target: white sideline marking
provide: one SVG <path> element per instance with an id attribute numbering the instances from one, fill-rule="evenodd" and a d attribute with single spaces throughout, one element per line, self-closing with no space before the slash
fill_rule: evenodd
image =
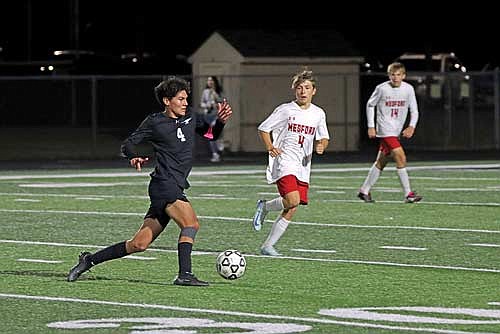
<path id="1" fill-rule="evenodd" d="M 500 306 L 500 302 L 488 302 L 488 305 Z"/>
<path id="2" fill-rule="evenodd" d="M 89 178 L 104 177 L 108 178 L 115 177 L 149 177 L 149 173 L 153 171 L 151 169 L 141 172 L 122 172 L 100 173 L 85 173 L 63 174 L 51 175 L 53 174 L 23 175 L 8 175 L 0 176 L 0 180 L 42 179 L 75 178 Z M 464 165 L 439 165 L 417 166 L 411 166 L 407 167 L 407 170 L 429 170 L 470 169 L 500 169 L 500 164 L 468 164 Z M 244 175 L 261 174 L 265 175 L 265 169 L 252 169 L 250 170 L 229 170 L 203 171 L 193 170 L 190 175 L 197 176 L 224 175 Z M 329 172 L 341 172 L 368 171 L 371 166 L 370 167 L 352 168 L 315 168 L 311 171 L 314 173 Z M 386 167 L 385 171 L 395 171 L 396 167 Z"/>
<path id="3" fill-rule="evenodd" d="M 385 249 L 403 250 L 411 250 L 420 251 L 427 250 L 427 248 L 413 247 L 395 246 L 381 246 L 378 248 Z"/>
<path id="4" fill-rule="evenodd" d="M 23 193 L 25 192 L 17 193 L 10 193 L 0 192 L 0 196 L 22 196 L 45 197 L 64 197 L 62 198 L 82 197 L 82 194 L 70 194 L 48 193 Z M 101 198 L 119 198 L 140 199 L 146 199 L 150 198 L 146 195 L 113 195 L 93 194 L 89 194 L 88 196 L 96 197 Z"/>
<path id="5" fill-rule="evenodd" d="M 291 251 L 302 252 L 320 253 L 336 253 L 336 251 L 334 250 L 322 250 L 304 249 L 290 249 Z"/>
<path id="6" fill-rule="evenodd" d="M 158 258 L 154 257 L 137 256 L 133 255 L 128 255 L 123 258 L 126 258 L 136 260 L 143 260 L 147 261 L 151 260 L 155 260 Z"/>
<path id="7" fill-rule="evenodd" d="M 41 200 L 35 199 L 16 199 L 13 201 L 20 202 L 41 202 Z"/>
<path id="8" fill-rule="evenodd" d="M 23 196 L 46 197 L 82 197 L 82 194 L 53 194 L 47 193 L 43 194 L 37 193 L 0 193 L 0 196 Z M 479 206 L 500 206 L 500 203 L 481 203 L 459 202 L 432 202 L 426 201 L 424 202 L 419 202 L 418 205 L 427 204 L 450 205 Z M 314 186 L 310 187 L 318 193 L 323 193 L 339 191 L 339 195 L 342 189 L 349 190 L 360 189 L 357 187 L 348 187 L 340 186 L 336 187 L 322 186 Z M 92 196 L 98 198 L 116 198 L 139 199 L 149 199 L 149 197 L 145 195 L 112 195 L 90 194 L 87 196 Z M 360 200 L 347 200 L 337 199 L 325 200 L 321 199 L 318 201 L 333 202 L 360 203 Z M 216 198 L 231 200 L 249 200 L 245 197 L 221 197 L 224 196 L 219 194 L 214 198 L 209 199 L 218 199 Z M 400 189 L 392 188 L 376 187 L 377 191 L 382 192 L 401 192 Z M 276 192 L 259 192 L 256 194 L 275 196 L 280 195 Z M 237 187 L 271 187 L 267 185 L 240 185 Z M 403 203 L 403 201 L 389 201 L 377 200 L 377 203 Z M 203 194 L 199 196 L 189 196 L 189 198 L 196 199 L 207 199 L 207 197 Z M 492 190 L 486 189 L 479 189 L 476 191 L 497 191 L 496 189 Z M 316 189 L 330 189 L 328 190 L 318 190 Z M 220 185 L 221 188 L 226 186 Z M 340 189 L 338 190 L 330 190 L 332 189 Z"/>
<path id="9" fill-rule="evenodd" d="M 52 194 L 44 193 L 46 194 L 32 193 L 0 193 L 0 196 L 22 196 L 45 197 L 63 197 L 79 199 L 83 194 Z M 101 199 L 109 198 L 113 199 L 117 198 L 117 199 L 121 198 L 132 199 L 149 199 L 148 195 L 100 195 L 91 194 L 87 195 L 96 198 L 103 198 Z M 245 197 L 222 197 L 223 195 L 218 195 L 215 197 L 209 197 L 202 195 L 198 196 L 189 196 L 190 199 L 204 199 L 202 200 L 211 199 L 238 200 L 250 200 Z"/>
<path id="10" fill-rule="evenodd" d="M 61 302 L 68 302 L 118 306 L 131 307 L 147 309 L 155 309 L 208 314 L 227 315 L 243 317 L 299 321 L 303 322 L 340 325 L 359 327 L 395 330 L 404 330 L 420 332 L 440 333 L 447 334 L 473 334 L 468 332 L 431 328 L 418 328 L 398 326 L 381 325 L 371 323 L 353 322 L 334 320 L 322 318 L 312 318 L 288 316 L 243 312 L 196 308 L 190 308 L 175 306 L 155 304 L 146 304 L 130 303 L 73 298 L 26 295 L 0 293 L 0 298 L 24 299 L 31 300 L 39 300 Z"/>
<path id="11" fill-rule="evenodd" d="M 487 233 L 500 234 L 500 230 L 483 230 L 471 229 L 449 228 L 426 227 L 410 226 L 395 226 L 373 225 L 334 224 L 326 223 L 301 222 L 291 222 L 291 224 L 330 227 L 355 228 L 393 229 L 427 230 L 432 231 L 468 232 L 473 233 Z M 78 211 L 56 210 L 31 210 L 9 209 L 0 209 L 0 212 L 23 213 L 37 213 L 72 214 L 114 216 L 129 216 L 140 217 L 144 216 L 144 213 L 135 213 L 96 211 Z M 248 222 L 253 220 L 250 218 L 229 217 L 211 216 L 201 216 L 197 216 L 202 219 L 215 220 L 237 221 Z M 266 222 L 275 222 L 272 220 L 266 220 Z"/>
<path id="12" fill-rule="evenodd" d="M 343 194 L 347 193 L 345 191 L 337 190 L 320 190 L 315 192 L 317 192 L 317 193 L 338 194 Z"/>
<path id="13" fill-rule="evenodd" d="M 24 262 L 43 263 L 48 263 L 53 264 L 57 263 L 61 263 L 64 261 L 54 260 L 48 260 L 36 259 L 32 259 L 20 258 L 15 261 Z"/>
<path id="14" fill-rule="evenodd" d="M 101 187 L 122 186 L 145 185 L 148 183 L 146 182 L 129 182 L 101 183 L 95 182 L 79 183 L 73 182 L 75 183 L 62 183 L 56 182 L 54 183 L 34 183 L 18 184 L 19 187 L 34 188 L 66 188 L 89 187 Z"/>
<path id="15" fill-rule="evenodd" d="M 469 192 L 473 191 L 478 192 L 491 192 L 500 191 L 500 189 L 499 189 L 492 187 L 487 187 L 485 188 L 433 188 L 429 189 L 432 191 L 441 192 L 456 192 L 460 191 Z"/>
<path id="16" fill-rule="evenodd" d="M 428 180 L 446 180 L 469 181 L 497 181 L 499 178 L 481 177 L 447 177 L 443 178 L 441 177 L 419 176 L 412 176 L 411 179 Z M 364 179 L 367 177 L 364 175 L 342 176 L 337 176 L 329 175 L 331 176 L 320 175 L 316 175 L 313 179 Z M 394 178 L 391 176 L 380 176 L 379 180 L 385 179 L 387 180 Z"/>
<path id="17" fill-rule="evenodd" d="M 104 198 L 98 197 L 75 197 L 76 200 L 88 200 L 99 201 L 104 200 Z"/>
<path id="18" fill-rule="evenodd" d="M 471 164 L 469 165 L 438 165 L 416 166 L 407 166 L 406 169 L 411 171 L 422 170 L 434 170 L 465 169 L 500 169 L 500 164 Z M 318 172 L 341 172 L 364 171 L 368 171 L 372 166 L 368 167 L 358 168 L 316 168 L 311 171 Z M 383 171 L 396 171 L 396 167 L 386 167 Z"/>
<path id="19" fill-rule="evenodd" d="M 217 197 L 221 198 L 225 196 L 224 194 L 218 194 L 208 193 L 204 193 L 199 195 L 201 197 L 215 197 L 213 198 Z"/>
<path id="20" fill-rule="evenodd" d="M 466 245 L 472 246 L 485 247 L 500 247 L 500 244 L 490 244 L 474 243 L 470 243 Z"/>
<path id="21" fill-rule="evenodd" d="M 423 268 L 444 269 L 455 270 L 472 271 L 485 272 L 500 273 L 500 270 L 495 269 L 481 268 L 455 267 L 450 266 L 428 265 L 398 263 L 371 261 L 356 260 L 342 259 L 324 259 L 301 257 L 286 256 L 274 257 L 259 255 L 245 253 L 245 257 L 255 257 L 269 259 L 286 259 L 325 262 L 335 262 L 357 264 L 374 265 L 393 266 L 400 267 Z M 0 240 L 0 243 L 25 244 L 48 245 L 55 246 L 88 248 L 92 247 L 99 248 L 104 248 L 105 246 L 86 245 L 66 244 L 62 243 L 44 242 L 23 241 L 11 240 Z M 220 253 L 218 252 L 211 252 L 193 251 L 192 255 L 215 255 Z M 148 251 L 175 253 L 178 252 L 175 250 L 171 250 L 148 248 Z"/>
<path id="22" fill-rule="evenodd" d="M 97 245 L 79 244 L 72 244 L 52 242 L 27 241 L 13 240 L 1 240 L 0 238 L 0 243 L 22 244 L 35 245 L 41 245 L 61 247 L 68 247 L 87 248 L 91 248 L 102 249 L 108 246 Z M 148 248 L 148 251 L 158 252 L 173 253 L 177 253 L 177 250 L 160 249 L 152 248 Z M 214 252 L 192 251 L 192 255 L 204 255 L 215 254 Z"/>
<path id="23" fill-rule="evenodd" d="M 417 203 L 411 205 L 441 205 L 464 206 L 487 206 L 500 207 L 500 203 L 490 202 L 491 203 L 485 202 L 480 203 L 466 202 L 432 202 L 424 200 Z M 325 200 L 319 200 L 322 201 L 327 202 L 350 203 L 363 203 L 359 199 L 357 200 L 327 199 Z M 398 201 L 380 200 L 376 199 L 375 203 L 404 204 L 403 200 Z"/>

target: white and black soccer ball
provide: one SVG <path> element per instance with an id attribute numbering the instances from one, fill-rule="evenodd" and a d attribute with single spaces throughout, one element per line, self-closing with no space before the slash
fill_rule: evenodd
<path id="1" fill-rule="evenodd" d="M 241 277 L 244 275 L 246 268 L 246 261 L 244 256 L 237 250 L 225 250 L 219 254 L 216 260 L 216 269 L 219 274 L 224 278 L 229 280 L 233 280 Z"/>

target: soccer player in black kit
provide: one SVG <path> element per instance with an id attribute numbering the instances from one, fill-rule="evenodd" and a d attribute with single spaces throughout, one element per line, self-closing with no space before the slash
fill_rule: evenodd
<path id="1" fill-rule="evenodd" d="M 155 152 L 156 166 L 151 175 L 149 186 L 150 207 L 145 216 L 142 226 L 130 240 L 120 242 L 93 253 L 84 252 L 79 256 L 79 261 L 69 272 L 67 280 L 71 282 L 77 280 L 81 274 L 100 263 L 125 256 L 133 253 L 145 251 L 164 229 L 171 218 L 181 228 L 178 240 L 178 254 L 179 272 L 172 284 L 188 286 L 207 286 L 208 282 L 198 279 L 192 272 L 191 253 L 196 234 L 200 226 L 195 212 L 183 191 L 189 187 L 187 178 L 192 168 L 192 153 L 196 133 L 202 136 L 211 131 L 214 141 L 218 138 L 225 124 L 232 114 L 231 106 L 225 101 L 218 104 L 218 119 L 212 128 L 193 112 L 188 109 L 188 96 L 190 92 L 190 85 L 186 80 L 172 75 L 155 87 L 155 94 L 158 101 L 164 108 L 163 112 L 150 114 L 140 125 L 123 143 L 121 147 L 122 154 L 129 159 L 131 165 L 140 171 L 143 164 L 148 161 L 148 157 L 142 157 L 135 153 L 135 146 L 143 142 L 150 142 Z"/>

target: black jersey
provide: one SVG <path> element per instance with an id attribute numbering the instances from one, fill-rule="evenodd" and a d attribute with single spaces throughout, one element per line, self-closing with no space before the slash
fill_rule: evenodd
<path id="1" fill-rule="evenodd" d="M 202 135 L 208 131 L 209 125 L 200 117 L 194 112 L 188 111 L 185 116 L 178 118 L 170 118 L 164 112 L 150 114 L 130 136 L 122 143 L 121 150 L 122 154 L 129 159 L 140 156 L 135 151 L 135 146 L 143 142 L 150 142 L 153 147 L 156 158 L 156 165 L 155 170 L 151 173 L 151 177 L 160 180 L 174 180 L 182 189 L 187 189 L 189 185 L 187 178 L 192 168 L 193 153 L 193 149 L 195 141 L 195 133 Z M 214 140 L 218 138 L 224 126 L 225 125 L 218 120 L 213 129 Z"/>

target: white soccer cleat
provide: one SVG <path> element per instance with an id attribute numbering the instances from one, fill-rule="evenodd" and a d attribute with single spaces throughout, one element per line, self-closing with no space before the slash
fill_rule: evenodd
<path id="1" fill-rule="evenodd" d="M 265 246 L 261 248 L 261 253 L 262 255 L 271 256 L 281 256 L 282 254 L 277 251 L 273 246 Z"/>
<path id="2" fill-rule="evenodd" d="M 255 231 L 259 231 L 261 228 L 265 218 L 267 214 L 267 210 L 265 208 L 265 203 L 266 201 L 262 199 L 258 199 L 256 207 L 256 211 L 253 220 L 253 226 Z"/>

